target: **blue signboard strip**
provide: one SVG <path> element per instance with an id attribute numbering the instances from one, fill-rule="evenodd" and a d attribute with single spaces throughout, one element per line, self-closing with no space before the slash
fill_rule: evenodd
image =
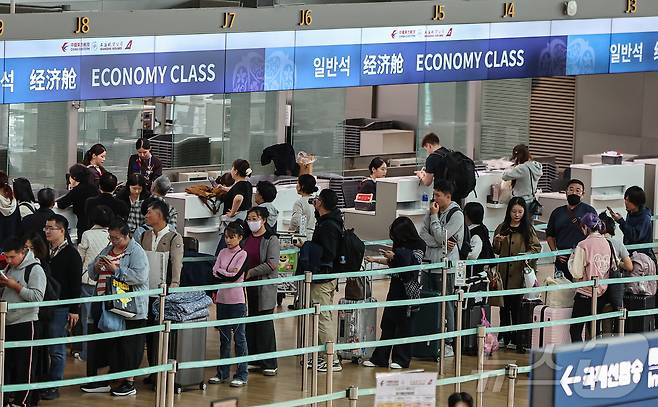
<path id="1" fill-rule="evenodd" d="M 106 38 L 16 41 L 0 42 L 0 88 L 0 103 L 19 103 L 120 98 L 131 97 L 286 90 L 532 77 L 658 71 L 658 28 L 649 21 L 635 28 L 623 19 L 600 19 L 596 20 L 548 21 L 517 23 L 368 28 L 247 33 L 149 36 Z"/>

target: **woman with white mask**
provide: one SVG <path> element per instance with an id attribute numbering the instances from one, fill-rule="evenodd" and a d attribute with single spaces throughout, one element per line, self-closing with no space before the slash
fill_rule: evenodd
<path id="1" fill-rule="evenodd" d="M 278 277 L 278 270 L 280 251 L 280 242 L 276 234 L 267 226 L 268 210 L 263 207 L 253 207 L 247 213 L 247 223 L 250 234 L 244 241 L 243 247 L 247 254 L 248 270 L 245 277 L 246 281 L 273 279 Z M 273 320 L 246 324 L 247 349 L 250 355 L 272 352 L 276 352 L 276 339 Z M 272 284 L 247 288 L 248 308 L 248 315 L 252 316 L 273 314 L 277 299 L 277 284 Z M 252 368 L 260 369 L 265 376 L 273 376 L 277 374 L 277 359 L 273 358 L 251 362 Z"/>

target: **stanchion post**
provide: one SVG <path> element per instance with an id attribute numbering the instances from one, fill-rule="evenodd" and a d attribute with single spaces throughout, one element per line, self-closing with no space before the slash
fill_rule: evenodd
<path id="1" fill-rule="evenodd" d="M 164 361 L 168 360 L 169 346 L 169 337 L 171 330 L 171 321 L 164 321 L 165 328 L 163 332 L 162 339 L 163 340 L 162 347 L 162 352 L 160 356 L 160 360 Z M 156 405 L 163 407 L 165 406 L 167 395 L 166 383 L 167 381 L 165 377 L 163 377 L 159 384 L 160 387 L 156 387 L 156 398 L 160 401 L 156 400 Z"/>
<path id="2" fill-rule="evenodd" d="M 167 294 L 167 285 L 163 283 L 158 286 L 161 290 L 159 297 L 159 318 L 158 322 L 161 326 L 164 322 L 165 302 L 165 298 Z M 164 332 L 160 331 L 158 334 L 158 354 L 157 361 L 158 365 L 163 365 L 167 359 L 168 361 L 168 355 L 163 352 L 164 340 Z M 164 372 L 158 372 L 156 375 L 156 389 L 160 389 L 165 383 L 166 378 Z M 165 400 L 156 396 L 156 407 L 164 407 L 161 403 Z"/>
<path id="3" fill-rule="evenodd" d="M 326 355 L 325 360 L 327 365 L 326 382 L 326 386 L 325 393 L 330 395 L 333 391 L 333 373 L 334 351 L 334 342 L 330 341 L 326 343 Z M 325 404 L 326 407 L 332 407 L 332 400 L 327 400 Z"/>
<path id="4" fill-rule="evenodd" d="M 462 338 L 461 331 L 463 327 L 464 292 L 461 288 L 456 292 L 458 297 L 457 303 L 456 316 L 456 331 L 458 332 L 458 336 L 454 339 L 455 347 L 454 351 L 455 355 L 455 377 L 461 376 L 462 348 Z M 459 383 L 455 383 L 455 392 L 461 392 L 461 383 L 457 382 Z"/>
<path id="5" fill-rule="evenodd" d="M 349 407 L 355 407 L 357 406 L 358 396 L 358 387 L 352 386 L 347 389 L 347 396 L 349 403 Z"/>
<path id="6" fill-rule="evenodd" d="M 312 396 L 318 396 L 318 352 L 314 351 L 312 354 L 312 365 L 311 380 Z M 319 340 L 319 328 L 320 308 L 320 304 L 316 303 L 312 305 L 314 306 L 312 340 L 314 347 L 318 346 Z M 312 405 L 316 406 L 317 402 Z"/>
<path id="7" fill-rule="evenodd" d="M 485 357 L 484 348 L 485 338 L 486 332 L 485 327 L 480 325 L 477 332 L 478 346 L 478 365 L 477 363 L 478 374 L 481 376 L 484 371 L 484 363 Z M 484 407 L 484 390 L 485 386 L 483 377 L 478 377 L 476 395 L 477 401 L 476 403 L 477 407 Z"/>
<path id="8" fill-rule="evenodd" d="M 518 366 L 515 364 L 508 364 L 506 367 L 506 375 L 508 379 L 508 388 L 507 407 L 513 407 L 514 405 L 516 380 L 518 376 Z"/>
<path id="9" fill-rule="evenodd" d="M 591 315 L 596 317 L 598 306 L 598 278 L 594 277 L 592 278 L 593 282 L 591 303 Z M 590 322 L 591 338 L 592 342 L 596 340 L 597 332 L 598 320 L 595 319 Z"/>
<path id="10" fill-rule="evenodd" d="M 8 310 L 8 303 L 4 300 L 0 302 L 0 388 L 4 387 L 5 380 L 4 376 L 5 352 L 6 330 L 6 317 Z M 0 406 L 5 406 L 4 397 L 4 392 L 0 392 Z"/>
<path id="11" fill-rule="evenodd" d="M 310 308 L 310 296 L 312 277 L 312 272 L 305 272 L 305 279 L 302 285 L 303 291 L 303 296 L 300 297 L 303 299 L 303 308 L 306 309 Z M 308 347 L 312 341 L 308 332 L 310 328 L 310 315 L 306 313 L 303 317 L 302 340 L 302 347 Z M 308 353 L 304 353 L 302 359 L 302 391 L 308 391 L 308 383 L 309 379 L 307 369 L 308 371 Z"/>
<path id="12" fill-rule="evenodd" d="M 167 394 L 166 403 L 166 407 L 174 407 L 175 381 L 175 377 L 177 370 L 177 364 L 176 360 L 169 360 L 169 363 L 172 364 L 172 369 L 166 372 L 167 377 L 166 378 L 166 384 Z"/>
<path id="13" fill-rule="evenodd" d="M 439 351 L 439 373 L 442 377 L 444 373 L 445 357 L 445 338 L 442 337 L 440 340 Z M 440 331 L 442 334 L 446 332 L 446 301 L 441 302 Z M 447 268 L 442 268 L 442 286 L 441 295 L 446 297 L 447 289 L 447 275 L 448 273 Z M 447 258 L 445 261 L 448 262 Z"/>
<path id="14" fill-rule="evenodd" d="M 625 334 L 625 326 L 626 320 L 628 316 L 628 311 L 625 307 L 620 309 L 622 313 L 619 318 L 618 323 L 618 335 L 622 338 Z"/>

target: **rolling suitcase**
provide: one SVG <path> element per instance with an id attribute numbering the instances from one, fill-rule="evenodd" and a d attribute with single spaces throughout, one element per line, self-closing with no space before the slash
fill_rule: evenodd
<path id="1" fill-rule="evenodd" d="M 532 323 L 534 319 L 534 312 L 535 308 L 543 304 L 541 300 L 530 300 L 522 299 L 521 303 L 519 319 L 520 324 Z M 520 330 L 517 335 L 518 340 L 517 349 L 520 352 L 524 352 L 532 347 L 532 334 L 531 330 Z"/>
<path id="2" fill-rule="evenodd" d="M 628 318 L 625 325 L 625 333 L 635 333 L 650 332 L 655 330 L 655 316 L 644 316 L 638 317 Z M 655 308 L 655 296 L 645 296 L 626 293 L 624 296 L 624 305 L 628 311 L 644 310 Z"/>
<path id="3" fill-rule="evenodd" d="M 541 348 L 551 344 L 556 345 L 568 344 L 571 343 L 570 329 L 570 325 L 559 325 L 559 326 L 536 329 L 532 329 L 532 348 L 535 349 Z M 547 321 L 562 320 L 571 318 L 572 312 L 572 308 L 552 308 L 544 305 L 535 307 L 533 317 L 533 322 L 542 322 Z"/>
<path id="4" fill-rule="evenodd" d="M 440 308 L 440 303 L 421 304 L 418 310 L 413 313 L 411 323 L 412 336 L 417 336 L 435 334 L 440 333 L 440 326 L 439 322 L 441 313 Z M 429 341 L 412 343 L 412 357 L 420 359 L 428 359 L 433 361 L 437 361 L 439 356 L 439 341 Z M 420 294 L 421 298 L 426 298 L 440 295 L 434 291 L 422 290 Z"/>
<path id="5" fill-rule="evenodd" d="M 176 330 L 172 330 L 169 337 L 169 358 L 174 359 L 178 362 L 198 361 L 202 361 L 206 359 L 206 350 L 207 328 L 194 328 L 196 329 Z M 206 390 L 205 375 L 204 368 L 196 368 L 192 369 L 178 370 L 175 375 L 175 390 L 178 395 L 186 388 L 194 386 L 202 390 Z M 207 318 L 202 318 L 185 322 L 198 322 L 207 321 Z"/>
<path id="6" fill-rule="evenodd" d="M 487 320 L 491 321 L 491 307 L 487 304 L 475 304 L 464 310 L 463 320 L 463 324 L 462 328 L 465 329 L 477 328 L 481 324 L 482 318 L 482 309 L 484 309 Z M 476 356 L 478 352 L 477 335 L 470 335 L 462 337 L 462 349 L 464 354 L 472 356 Z"/>
<path id="7" fill-rule="evenodd" d="M 376 340 L 377 308 L 369 308 L 367 309 L 345 310 L 338 311 L 338 322 L 337 343 L 358 343 Z M 369 359 L 375 348 L 359 348 L 357 349 L 347 350 L 338 352 L 338 356 L 343 360 L 347 359 L 359 364 L 365 360 Z M 373 298 L 359 301 L 348 300 L 344 299 L 339 300 L 339 304 L 351 304 L 377 301 Z"/>

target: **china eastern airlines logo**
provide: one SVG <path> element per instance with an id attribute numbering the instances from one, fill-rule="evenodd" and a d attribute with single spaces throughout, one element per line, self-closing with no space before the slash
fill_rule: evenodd
<path id="1" fill-rule="evenodd" d="M 82 51 L 90 50 L 94 45 L 94 43 L 87 41 L 74 41 L 70 42 L 66 41 L 62 43 L 61 48 L 62 53 L 74 53 Z"/>
<path id="2" fill-rule="evenodd" d="M 392 39 L 413 38 L 417 36 L 419 32 L 415 29 L 395 29 L 391 32 L 390 36 Z"/>

